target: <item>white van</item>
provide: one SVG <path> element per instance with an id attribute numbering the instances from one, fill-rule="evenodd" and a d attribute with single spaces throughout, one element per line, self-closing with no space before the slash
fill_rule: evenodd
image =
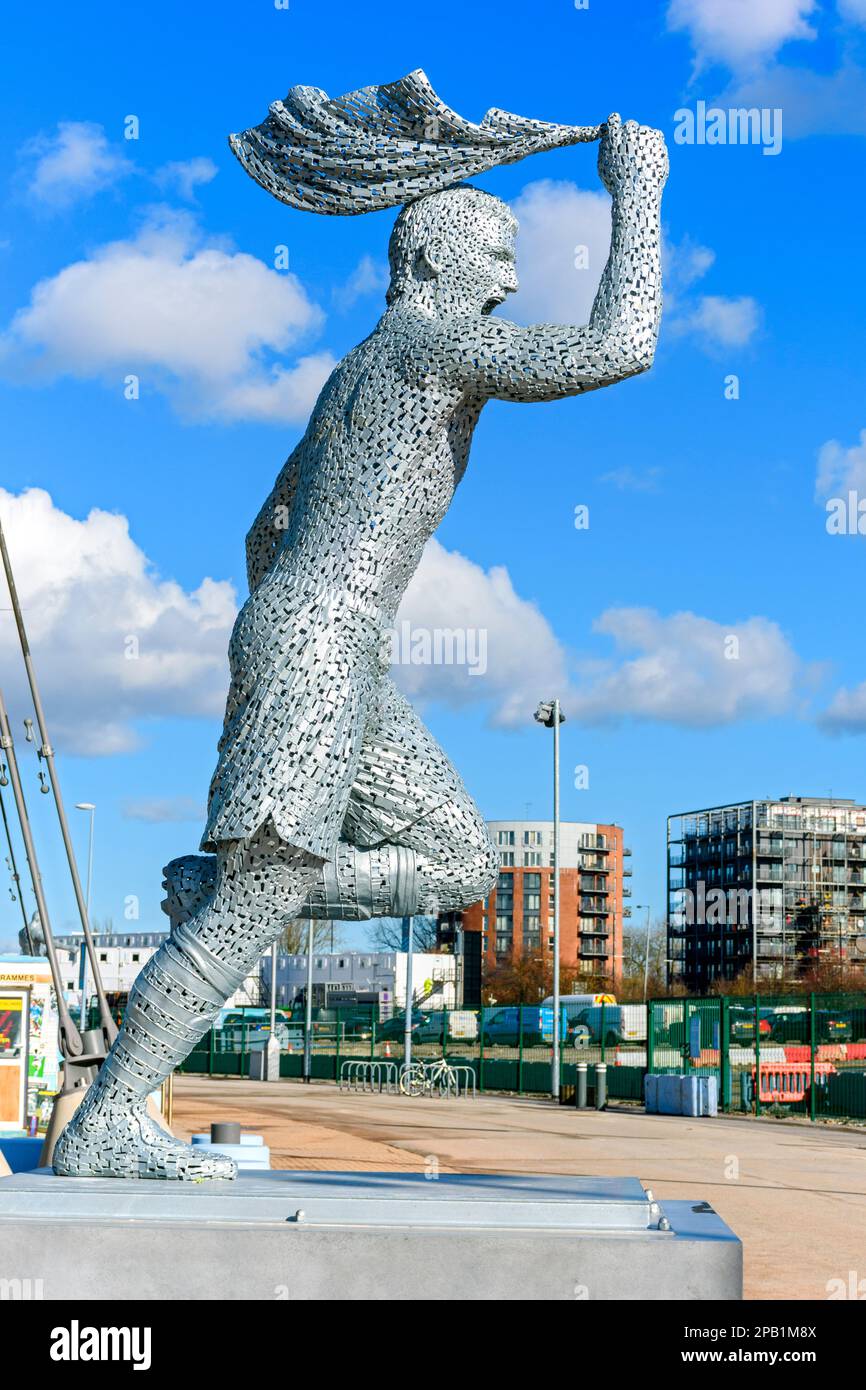
<path id="1" fill-rule="evenodd" d="M 560 1007 L 567 1024 L 578 1012 L 586 1008 L 603 1004 L 616 1005 L 615 995 L 608 993 L 586 993 L 580 994 L 560 995 Z M 553 995 L 542 1000 L 542 1007 L 553 1007 Z"/>

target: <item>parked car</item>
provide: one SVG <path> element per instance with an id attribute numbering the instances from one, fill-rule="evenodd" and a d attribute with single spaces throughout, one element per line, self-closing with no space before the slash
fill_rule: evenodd
<path id="1" fill-rule="evenodd" d="M 809 1009 L 784 1009 L 773 1011 L 772 1020 L 772 1038 L 773 1042 L 809 1044 L 812 1035 Z M 850 1018 L 844 1013 L 820 1008 L 815 1015 L 815 1037 L 818 1043 L 848 1042 L 852 1040 L 854 1030 Z"/>
<path id="2" fill-rule="evenodd" d="M 266 1045 L 270 1036 L 270 1009 L 248 1008 L 226 1011 L 218 1025 L 223 1047 L 232 1051 L 239 1051 L 245 1047 L 249 1050 L 262 1050 Z M 282 1047 L 286 1047 L 289 1040 L 289 1021 L 284 1011 L 278 1010 L 276 1016 L 276 1036 Z"/>
<path id="3" fill-rule="evenodd" d="M 746 1006 L 731 1006 L 728 1011 L 729 1029 L 729 1038 L 732 1043 L 745 1044 L 753 1044 L 755 1039 L 755 1010 Z M 759 1037 L 762 1042 L 768 1042 L 774 1037 L 773 1028 L 774 1009 L 759 1009 Z"/>
<path id="4" fill-rule="evenodd" d="M 523 1006 L 498 1007 L 494 1012 L 487 1011 L 483 1024 L 482 1039 L 484 1045 L 519 1046 L 521 1039 L 521 1028 L 523 1047 L 552 1045 L 554 1014 L 552 1008 Z"/>
<path id="5" fill-rule="evenodd" d="M 566 1038 L 566 1045 L 570 1044 L 578 1048 L 593 1045 L 599 1045 L 603 1039 L 605 1046 L 616 1046 L 625 1040 L 623 1031 L 625 1024 L 622 1006 L 606 1005 L 583 1008 L 568 1023 Z"/>

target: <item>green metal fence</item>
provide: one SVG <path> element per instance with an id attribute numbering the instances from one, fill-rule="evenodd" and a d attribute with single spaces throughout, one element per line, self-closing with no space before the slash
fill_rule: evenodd
<path id="1" fill-rule="evenodd" d="M 720 1106 L 724 1112 L 866 1121 L 866 994 L 757 995 L 737 998 L 657 999 L 649 1002 L 647 1064 L 650 1072 L 688 1072 L 718 1077 Z"/>
<path id="2" fill-rule="evenodd" d="M 575 1083 L 577 1063 L 588 1062 L 591 1091 L 596 1063 L 606 1063 L 608 1097 L 641 1102 L 645 1073 L 684 1072 L 718 1077 L 720 1106 L 724 1112 L 866 1121 L 866 998 L 866 994 L 657 999 L 638 1005 L 603 1005 L 562 1012 L 560 1087 L 565 1098 Z M 418 1011 L 413 1020 L 412 1055 L 416 1061 L 443 1056 L 474 1071 L 478 1092 L 551 1093 L 552 1011 L 530 1006 L 497 1006 L 480 1010 Z M 381 1019 L 375 1007 L 354 1005 L 341 1009 L 314 1009 L 311 1036 L 311 1078 L 338 1081 L 344 1060 L 404 1060 L 404 1016 Z M 238 1021 L 234 1010 L 232 1023 L 205 1036 L 179 1070 L 221 1076 L 249 1076 L 251 1053 L 265 1047 L 270 1033 L 267 1023 Z M 280 1075 L 298 1078 L 304 1076 L 305 1026 L 302 1010 L 281 1012 L 276 1029 L 281 1045 Z"/>

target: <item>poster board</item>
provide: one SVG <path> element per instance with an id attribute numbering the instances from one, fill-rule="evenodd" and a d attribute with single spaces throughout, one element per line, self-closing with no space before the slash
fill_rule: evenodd
<path id="1" fill-rule="evenodd" d="M 52 1097 L 60 1087 L 59 1023 L 56 998 L 48 960 L 43 957 L 32 957 L 8 954 L 0 956 L 0 996 L 6 997 L 19 990 L 26 989 L 29 993 L 29 1057 L 26 1082 L 27 1086 L 26 1118 L 37 1114 L 41 1128 L 50 1113 Z"/>
<path id="2" fill-rule="evenodd" d="M 19 1131 L 25 1129 L 28 1095 L 30 996 L 29 988 L 4 987 L 0 988 L 0 1132 Z"/>

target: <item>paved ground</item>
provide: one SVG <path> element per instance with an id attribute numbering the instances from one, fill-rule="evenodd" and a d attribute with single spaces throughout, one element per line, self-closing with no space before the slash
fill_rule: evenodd
<path id="1" fill-rule="evenodd" d="M 175 1082 L 174 1131 L 181 1137 L 206 1129 L 211 1120 L 238 1119 L 245 1128 L 264 1134 L 275 1168 L 415 1171 L 432 1162 L 452 1171 L 566 1173 L 580 1175 L 637 1176 L 660 1197 L 707 1199 L 744 1242 L 746 1298 L 824 1299 L 830 1279 L 866 1278 L 866 1131 L 728 1118 L 701 1121 L 657 1116 L 630 1109 L 579 1112 L 540 1099 L 491 1097 L 455 1101 L 341 1094 L 332 1084 L 268 1083 L 181 1076 Z"/>

